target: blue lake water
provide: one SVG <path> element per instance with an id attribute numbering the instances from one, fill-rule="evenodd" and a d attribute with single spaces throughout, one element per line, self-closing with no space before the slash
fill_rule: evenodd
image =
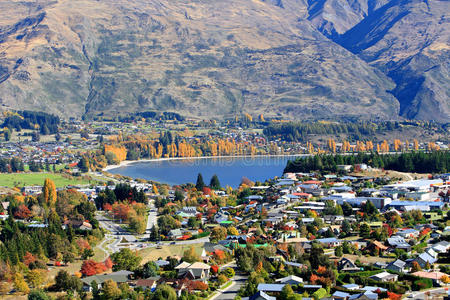
<path id="1" fill-rule="evenodd" d="M 137 162 L 109 170 L 110 173 L 131 177 L 136 179 L 138 178 L 155 181 L 172 185 L 188 183 L 195 183 L 198 173 L 202 174 L 205 184 L 209 184 L 211 178 L 215 173 L 219 178 L 220 182 L 223 187 L 228 186 L 235 188 L 239 185 L 243 177 L 246 177 L 253 181 L 263 181 L 277 176 L 281 176 L 288 160 L 296 158 L 293 156 L 263 156 L 259 157 L 236 157 L 214 158 L 203 158 L 187 160 L 166 160 L 141 162 Z"/>

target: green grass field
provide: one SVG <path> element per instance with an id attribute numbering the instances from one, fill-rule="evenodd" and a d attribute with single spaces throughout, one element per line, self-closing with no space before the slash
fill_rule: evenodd
<path id="1" fill-rule="evenodd" d="M 89 181 L 81 178 L 72 177 L 65 177 L 61 174 L 47 173 L 2 173 L 0 176 L 0 186 L 13 187 L 17 186 L 18 187 L 36 185 L 43 185 L 45 179 L 48 178 L 55 182 L 56 187 L 64 187 L 69 185 L 80 184 L 89 184 Z"/>

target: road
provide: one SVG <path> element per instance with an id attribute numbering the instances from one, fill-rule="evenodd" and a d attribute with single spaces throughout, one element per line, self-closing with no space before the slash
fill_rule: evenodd
<path id="1" fill-rule="evenodd" d="M 248 276 L 244 276 L 239 274 L 238 271 L 239 271 L 235 262 L 233 262 L 227 267 L 231 267 L 235 270 L 236 274 L 231 280 L 232 280 L 232 284 L 226 288 L 222 290 L 217 290 L 217 292 L 214 296 L 209 299 L 211 300 L 232 300 L 236 297 L 238 292 L 240 288 L 244 286 L 248 278 Z"/>
<path id="2" fill-rule="evenodd" d="M 433 289 L 421 292 L 413 292 L 407 293 L 405 294 L 408 299 L 428 300 L 435 299 L 443 299 L 443 296 L 446 296 L 448 293 L 448 288 L 437 288 Z"/>
<path id="3" fill-rule="evenodd" d="M 147 222 L 147 226 L 146 231 L 149 235 L 150 237 L 150 234 L 152 227 L 157 225 L 157 212 L 156 208 L 154 204 L 154 200 L 150 199 L 152 200 L 149 200 L 149 205 L 148 203 L 149 210 Z"/>

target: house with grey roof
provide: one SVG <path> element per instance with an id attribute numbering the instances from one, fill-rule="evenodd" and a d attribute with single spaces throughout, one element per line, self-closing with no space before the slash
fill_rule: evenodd
<path id="1" fill-rule="evenodd" d="M 407 263 L 399 259 L 398 259 L 392 262 L 387 265 L 386 269 L 391 270 L 397 272 L 401 272 L 403 273 L 407 271 L 406 269 Z"/>
<path id="2" fill-rule="evenodd" d="M 272 284 L 260 283 L 259 285 L 258 283 L 257 289 L 258 291 L 269 292 L 281 292 L 283 288 L 286 284 Z"/>
<path id="3" fill-rule="evenodd" d="M 426 268 L 427 263 L 431 265 L 435 263 L 437 260 L 437 259 L 431 256 L 427 253 L 422 253 L 413 261 L 416 261 L 422 268 Z"/>
<path id="4" fill-rule="evenodd" d="M 95 281 L 98 285 L 99 290 L 102 287 L 103 283 L 109 280 L 111 280 L 119 284 L 122 283 L 128 282 L 130 280 L 130 276 L 134 273 L 129 271 L 123 270 L 119 271 L 108 274 L 99 275 L 95 275 L 83 278 L 81 280 L 83 284 L 83 290 L 88 291 L 92 291 L 92 287 L 91 284 Z"/>

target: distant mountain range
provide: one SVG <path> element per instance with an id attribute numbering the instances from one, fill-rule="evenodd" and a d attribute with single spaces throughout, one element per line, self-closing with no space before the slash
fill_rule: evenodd
<path id="1" fill-rule="evenodd" d="M 450 122 L 450 1 L 424 0 L 209 0 L 5 0 L 0 2 L 0 104 L 3 109 L 31 109 L 54 113 L 66 117 L 96 116 L 141 111 L 174 111 L 186 116 L 205 118 L 224 118 L 246 113 L 294 119 L 395 119 L 400 117 Z"/>

